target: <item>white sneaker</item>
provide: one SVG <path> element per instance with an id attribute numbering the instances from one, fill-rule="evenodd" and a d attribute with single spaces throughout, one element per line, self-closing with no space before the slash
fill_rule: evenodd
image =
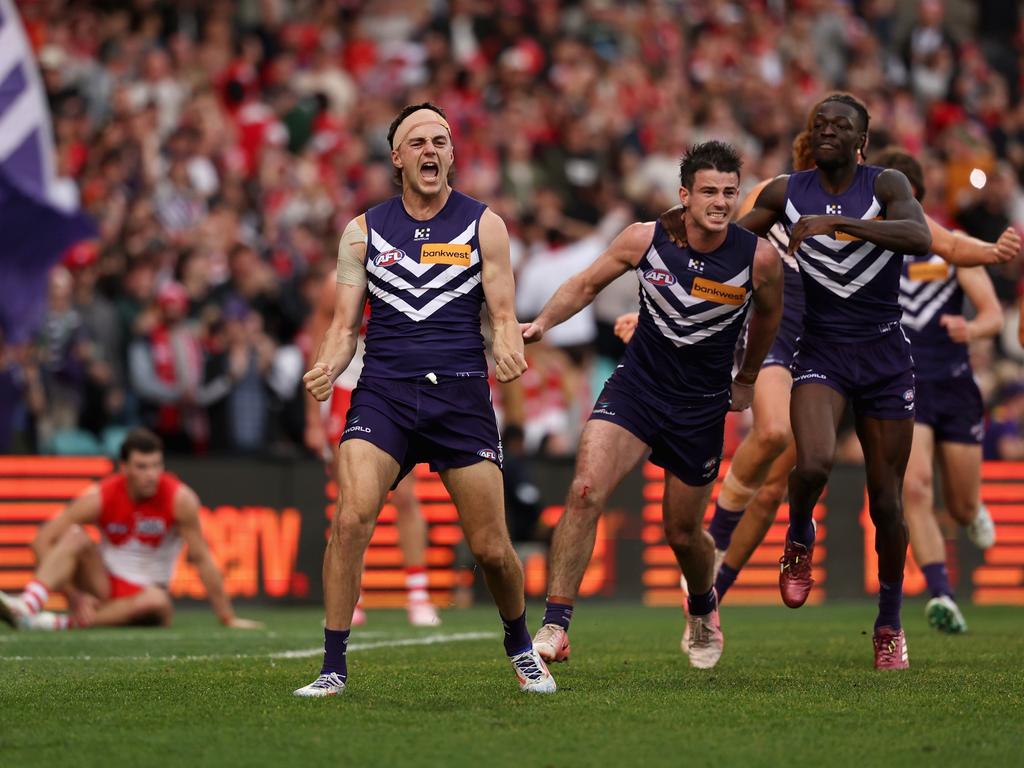
<path id="1" fill-rule="evenodd" d="M 293 695 L 299 697 L 326 697 L 339 695 L 344 691 L 346 684 L 344 680 L 336 673 L 330 673 L 328 674 L 322 674 L 313 682 L 305 686 L 294 691 Z"/>
<path id="2" fill-rule="evenodd" d="M 23 630 L 32 631 L 59 631 L 67 628 L 68 624 L 68 619 L 66 615 L 48 611 L 41 611 L 32 615 L 25 615 L 18 618 L 18 628 Z"/>
<path id="3" fill-rule="evenodd" d="M 433 627 L 440 626 L 442 622 L 434 605 L 426 601 L 410 602 L 407 607 L 408 620 L 411 625 L 417 627 Z"/>
<path id="4" fill-rule="evenodd" d="M 570 644 L 567 632 L 564 628 L 556 624 L 545 624 L 538 631 L 533 640 L 533 646 L 543 660 L 549 663 L 567 661 L 570 654 Z"/>
<path id="5" fill-rule="evenodd" d="M 19 628 L 21 619 L 29 615 L 28 609 L 21 598 L 10 595 L 4 592 L 0 591 L 0 620 L 8 624 L 15 629 Z"/>
<path id="6" fill-rule="evenodd" d="M 961 612 L 953 599 L 945 595 L 932 598 L 927 602 L 925 612 L 929 625 L 938 630 L 950 634 L 959 634 L 967 631 L 967 624 Z"/>
<path id="7" fill-rule="evenodd" d="M 522 692 L 541 693 L 554 693 L 557 687 L 555 682 L 543 660 L 535 648 L 509 658 L 519 681 L 519 687 Z"/>
<path id="8" fill-rule="evenodd" d="M 687 627 L 689 631 L 689 640 L 688 653 L 691 667 L 707 669 L 715 666 L 723 653 L 724 645 L 724 637 L 720 627 L 719 612 L 717 608 L 709 614 L 704 616 L 688 616 Z"/>
<path id="9" fill-rule="evenodd" d="M 981 504 L 975 519 L 965 527 L 967 536 L 972 543 L 980 549 L 987 550 L 995 544 L 996 538 L 995 526 L 990 513 L 985 505 Z"/>

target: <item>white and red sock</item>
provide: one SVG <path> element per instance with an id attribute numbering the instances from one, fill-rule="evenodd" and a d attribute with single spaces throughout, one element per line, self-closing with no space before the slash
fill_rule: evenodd
<path id="1" fill-rule="evenodd" d="M 22 600 L 26 607 L 29 615 L 34 615 L 40 612 L 45 604 L 49 596 L 49 589 L 38 580 L 32 580 L 26 586 L 21 596 Z"/>
<path id="2" fill-rule="evenodd" d="M 428 579 L 427 568 L 424 566 L 410 566 L 405 569 L 405 579 L 407 591 L 408 602 L 412 604 L 429 602 L 429 594 L 427 590 L 428 584 Z"/>

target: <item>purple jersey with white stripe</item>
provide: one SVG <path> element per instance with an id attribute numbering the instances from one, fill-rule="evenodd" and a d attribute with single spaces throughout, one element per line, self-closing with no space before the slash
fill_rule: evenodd
<path id="1" fill-rule="evenodd" d="M 967 345 L 953 341 L 948 332 L 940 323 L 942 315 L 959 315 L 963 313 L 964 293 L 957 278 L 956 268 L 937 255 L 905 257 L 900 285 L 900 303 L 903 310 L 902 325 L 910 341 L 915 365 L 915 376 L 918 380 L 929 381 L 971 376 Z"/>
<path id="2" fill-rule="evenodd" d="M 640 311 L 638 325 L 625 353 L 621 370 L 624 375 L 637 378 L 642 387 L 674 400 L 693 400 L 721 395 L 729 391 L 734 351 L 751 300 L 753 262 L 758 237 L 738 225 L 730 224 L 724 244 L 710 253 L 702 253 L 690 247 L 680 248 L 670 240 L 660 223 L 656 223 L 652 242 L 636 269 L 640 284 Z"/>
<path id="3" fill-rule="evenodd" d="M 845 343 L 879 338 L 896 328 L 901 316 L 899 301 L 899 279 L 903 255 L 866 241 L 841 233 L 835 238 L 824 235 L 804 239 L 796 253 L 806 295 L 805 333 L 821 340 Z M 787 236 L 802 215 L 836 215 L 867 220 L 885 217 L 886 211 L 875 195 L 875 181 L 884 168 L 865 165 L 859 166 L 850 187 L 840 195 L 832 195 L 822 188 L 817 169 L 790 174 L 787 185 L 784 220 Z"/>
<path id="4" fill-rule="evenodd" d="M 480 325 L 480 314 L 483 297 L 478 223 L 487 206 L 453 189 L 444 207 L 433 218 L 423 221 L 410 217 L 398 195 L 366 212 L 367 238 L 366 265 L 371 312 L 365 342 L 363 377 L 413 379 L 432 373 L 444 376 L 486 376 L 487 368 Z"/>

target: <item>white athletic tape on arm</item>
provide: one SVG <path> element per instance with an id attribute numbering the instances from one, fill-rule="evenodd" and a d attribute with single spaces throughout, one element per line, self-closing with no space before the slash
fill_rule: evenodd
<path id="1" fill-rule="evenodd" d="M 365 247 L 361 255 L 359 246 L 365 246 L 367 242 L 367 234 L 358 218 L 351 220 L 344 230 L 339 245 L 336 274 L 336 282 L 338 283 L 363 287 L 367 285 L 367 275 L 364 261 L 365 253 Z"/>

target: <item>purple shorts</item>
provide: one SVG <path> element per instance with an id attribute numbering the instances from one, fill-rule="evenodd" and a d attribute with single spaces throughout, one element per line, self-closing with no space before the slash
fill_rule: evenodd
<path id="1" fill-rule="evenodd" d="M 942 380 L 918 381 L 916 385 L 916 399 L 915 422 L 932 428 L 936 443 L 944 442 L 981 445 L 984 435 L 984 409 L 981 395 L 977 385 L 970 375 Z"/>
<path id="2" fill-rule="evenodd" d="M 431 470 L 435 471 L 468 466 L 487 459 L 501 468 L 502 451 L 487 379 L 479 377 L 441 379 L 436 385 L 424 379 L 415 381 L 362 377 L 354 391 L 341 441 L 360 439 L 371 443 L 393 457 L 400 467 L 394 486 L 419 463 L 429 463 Z"/>
<path id="3" fill-rule="evenodd" d="M 802 323 L 799 319 L 795 320 L 784 312 L 773 344 L 765 358 L 761 367 L 779 366 L 791 369 L 792 362 L 796 353 L 797 343 L 802 331 Z"/>
<path id="4" fill-rule="evenodd" d="M 915 405 L 915 385 L 910 345 L 901 329 L 897 328 L 879 338 L 862 342 L 839 343 L 817 340 L 804 335 L 799 339 L 791 368 L 794 388 L 807 384 L 824 384 L 836 390 L 850 400 L 856 414 L 875 419 L 901 419 L 913 417 Z"/>
<path id="5" fill-rule="evenodd" d="M 725 419 L 730 403 L 728 393 L 704 400 L 670 404 L 639 384 L 632 384 L 626 368 L 619 368 L 605 385 L 589 418 L 609 421 L 629 431 L 652 449 L 650 461 L 674 475 L 687 485 L 703 486 L 717 479 L 723 448 Z"/>

